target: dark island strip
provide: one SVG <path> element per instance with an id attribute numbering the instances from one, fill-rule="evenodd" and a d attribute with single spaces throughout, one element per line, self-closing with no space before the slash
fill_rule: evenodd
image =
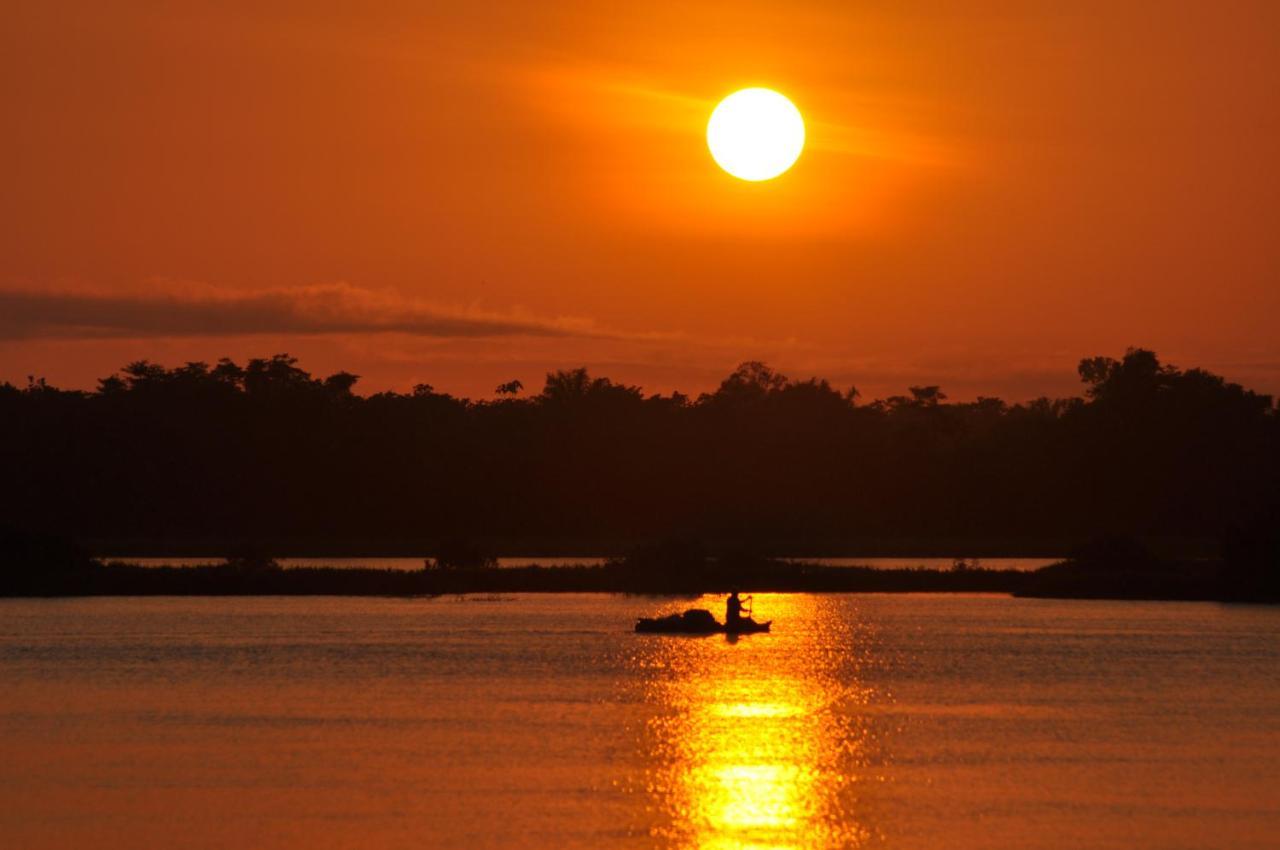
<path id="1" fill-rule="evenodd" d="M 91 559 L 75 546 L 33 538 L 7 545 L 0 581 L 0 597 L 129 596 L 245 596 L 264 595 L 423 596 L 472 593 L 574 592 L 687 595 L 730 591 L 763 592 L 1003 593 L 1023 597 L 1050 598 L 1280 602 L 1280 587 L 1268 560 L 1252 559 L 1249 550 L 1226 559 L 1174 560 L 1159 558 L 1134 541 L 1116 537 L 1082 546 L 1065 561 L 1034 571 L 988 569 L 958 561 L 953 569 L 840 567 L 732 553 L 710 556 L 698 544 L 664 543 L 640 547 L 601 566 L 534 566 L 497 569 L 492 558 L 464 548 L 436 561 L 425 561 L 422 571 L 326 567 L 281 568 L 272 558 L 252 553 L 235 554 L 224 563 L 204 566 L 147 566 Z"/>

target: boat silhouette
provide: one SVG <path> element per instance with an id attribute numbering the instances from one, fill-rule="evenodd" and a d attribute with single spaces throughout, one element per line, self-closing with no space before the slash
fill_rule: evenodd
<path id="1" fill-rule="evenodd" d="M 711 612 L 705 609 L 688 609 L 684 613 L 655 618 L 638 618 L 634 631 L 640 633 L 709 634 L 721 633 L 733 635 L 766 632 L 770 631 L 772 621 L 758 622 L 748 617 L 740 620 L 732 628 L 718 621 Z"/>

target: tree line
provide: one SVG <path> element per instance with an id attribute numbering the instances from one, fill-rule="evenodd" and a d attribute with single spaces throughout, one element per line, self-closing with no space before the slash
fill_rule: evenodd
<path id="1" fill-rule="evenodd" d="M 458 398 L 421 383 L 408 393 L 357 394 L 357 375 L 312 376 L 288 356 L 169 367 L 140 360 L 103 379 L 94 391 L 61 390 L 32 378 L 25 387 L 0 384 L 0 524 L 123 548 L 222 551 L 229 541 L 265 541 L 277 551 L 425 551 L 445 539 L 602 551 L 645 539 L 686 538 L 804 552 L 874 541 L 1077 541 L 1108 535 L 1248 542 L 1249 529 L 1273 528 L 1280 480 L 1280 418 L 1271 399 L 1202 369 L 1175 369 L 1147 350 L 1131 349 L 1120 358 L 1092 357 L 1079 362 L 1083 396 L 1012 404 L 993 397 L 952 403 L 938 386 L 912 386 L 906 394 L 868 402 L 817 377 L 795 381 L 758 362 L 743 363 L 710 394 L 655 394 L 577 369 L 549 373 L 540 392 L 525 396 L 519 380 L 501 384 L 490 401 Z"/>

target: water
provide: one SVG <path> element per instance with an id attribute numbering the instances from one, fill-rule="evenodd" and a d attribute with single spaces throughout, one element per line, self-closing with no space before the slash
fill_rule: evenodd
<path id="1" fill-rule="evenodd" d="M 370 568 L 403 571 L 418 571 L 423 569 L 424 561 L 423 557 L 372 557 L 328 558 L 279 558 L 278 563 L 285 568 L 303 567 Z M 955 563 L 955 558 L 878 558 L 839 557 L 835 558 L 794 558 L 786 560 L 835 566 L 864 566 L 883 569 L 921 568 L 938 569 L 951 569 Z M 606 561 L 606 557 L 556 556 L 533 557 L 532 556 L 496 558 L 499 568 L 524 567 L 532 565 L 551 566 L 602 566 Z M 966 560 L 971 565 L 991 569 L 1030 571 L 1058 562 L 1060 558 L 985 558 Z M 117 560 L 147 566 L 196 566 L 220 563 L 225 559 L 204 557 L 119 557 L 106 560 Z"/>
<path id="2" fill-rule="evenodd" d="M 1131 848 L 1274 847 L 1280 832 L 1280 609 L 1204 604 L 1037 601 L 992 596 L 758 595 L 756 615 L 775 619 L 776 633 L 739 639 L 639 636 L 628 632 L 632 616 L 681 609 L 689 602 L 618 596 L 524 595 L 515 597 L 414 599 L 182 598 L 0 601 L 0 847 L 506 848 Z"/>

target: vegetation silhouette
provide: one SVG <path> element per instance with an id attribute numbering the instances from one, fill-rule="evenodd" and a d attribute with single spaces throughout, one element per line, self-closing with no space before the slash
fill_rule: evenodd
<path id="1" fill-rule="evenodd" d="M 1229 555 L 1242 594 L 1275 585 L 1274 522 L 1280 473 L 1280 419 L 1271 399 L 1199 369 L 1177 370 L 1144 349 L 1131 349 L 1121 358 L 1093 357 L 1080 361 L 1083 398 L 953 402 L 934 384 L 868 403 L 819 379 L 791 380 L 759 362 L 743 363 L 712 393 L 656 395 L 577 369 L 550 373 L 538 395 L 520 397 L 518 380 L 501 385 L 492 401 L 459 399 L 421 383 L 409 393 L 355 394 L 356 374 L 312 376 L 289 356 L 165 367 L 146 361 L 131 363 L 90 392 L 61 390 L 35 378 L 24 387 L 0 384 L 0 515 L 6 525 L 31 534 L 83 541 L 94 554 L 222 554 L 245 544 L 278 554 L 423 553 L 471 540 L 476 552 L 438 552 L 439 572 L 487 572 L 485 559 L 505 552 L 620 553 L 644 540 L 686 541 L 684 551 L 632 551 L 612 573 L 665 571 L 661 585 L 698 587 L 723 578 L 733 551 L 797 555 L 901 553 L 1056 554 L 1075 541 L 1120 535 Z M 699 556 L 687 541 L 708 541 L 718 554 Z M 747 576 L 761 566 L 744 555 L 734 569 Z"/>
<path id="2" fill-rule="evenodd" d="M 444 540 L 436 547 L 434 559 L 424 560 L 424 567 L 429 570 L 470 570 L 491 569 L 497 567 L 497 559 L 473 541 L 457 539 Z"/>
<path id="3" fill-rule="evenodd" d="M 1235 601 L 1280 601 L 1280 512 L 1273 501 L 1267 511 L 1256 514 L 1232 525 L 1224 538 L 1222 557 L 1224 565 L 1224 598 Z"/>
<path id="4" fill-rule="evenodd" d="M 793 563 L 759 557 L 744 570 L 745 562 L 738 557 L 719 565 L 714 557 L 707 571 L 692 576 L 669 570 L 646 571 L 620 558 L 600 566 L 535 566 L 495 569 L 427 569 L 419 571 L 340 567 L 275 568 L 249 567 L 237 559 L 203 566 L 141 566 L 129 563 L 88 561 L 74 568 L 34 569 L 17 552 L 13 559 L 0 558 L 6 568 L 0 575 L 0 596 L 191 595 L 316 595 L 397 596 L 529 592 L 597 592 L 694 596 L 704 593 L 724 593 L 728 587 L 743 586 L 755 591 L 839 591 L 886 592 L 963 591 L 1014 592 L 1025 580 L 1026 574 L 1013 571 L 975 570 L 962 573 L 947 570 L 850 568 Z"/>
<path id="5" fill-rule="evenodd" d="M 1161 558 L 1134 538 L 1113 535 L 1097 539 L 1075 548 L 1065 561 L 1041 569 L 1030 575 L 1015 593 L 1022 596 L 1068 598 L 1197 600 L 1228 598 L 1230 594 L 1225 584 L 1223 567 L 1217 560 Z"/>
<path id="6" fill-rule="evenodd" d="M 1174 560 L 1157 557 L 1136 541 L 1111 537 L 1080 547 L 1066 561 L 1031 572 L 992 569 L 961 561 L 949 569 L 846 567 L 777 559 L 735 551 L 709 556 L 702 545 L 681 540 L 648 544 L 601 565 L 499 568 L 489 559 L 443 567 L 432 561 L 421 571 L 341 567 L 284 568 L 259 550 L 234 555 L 221 564 L 156 567 L 91 559 L 79 547 L 49 538 L 10 532 L 0 535 L 0 596 L 189 595 L 309 595 L 398 596 L 530 592 L 599 592 L 692 597 L 738 590 L 766 592 L 994 592 L 1033 597 L 1116 599 L 1157 599 L 1280 602 L 1273 560 Z M 672 625 L 655 622 L 646 631 L 670 631 Z M 726 609 L 725 632 L 734 619 L 731 602 Z M 686 622 L 675 631 L 707 631 Z M 658 553 L 677 556 L 668 562 Z"/>

